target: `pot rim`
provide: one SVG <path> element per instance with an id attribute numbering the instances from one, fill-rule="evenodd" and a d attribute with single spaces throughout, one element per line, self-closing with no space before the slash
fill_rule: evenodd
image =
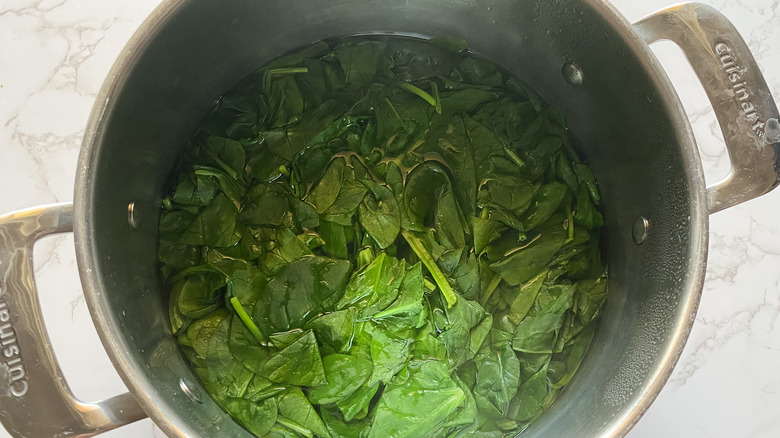
<path id="1" fill-rule="evenodd" d="M 105 134 L 105 121 L 110 119 L 113 109 L 113 102 L 120 94 L 132 70 L 142 54 L 160 31 L 187 1 L 183 0 L 172 0 L 160 4 L 146 19 L 124 47 L 111 69 L 97 96 L 87 124 L 78 160 L 74 197 L 74 234 L 77 262 L 86 301 L 100 339 L 120 377 L 146 413 L 169 436 L 188 436 L 167 414 L 167 408 L 156 402 L 154 388 L 147 380 L 137 378 L 147 371 L 132 360 L 131 350 L 103 294 L 102 280 L 96 267 L 100 258 L 91 237 L 94 230 L 93 171 L 98 153 Z M 605 0 L 581 0 L 602 16 L 619 34 L 641 62 L 662 98 L 659 103 L 670 115 L 681 138 L 687 141 L 680 146 L 683 167 L 687 169 L 690 186 L 690 247 L 693 271 L 682 287 L 687 290 L 680 305 L 680 315 L 687 315 L 679 318 L 661 353 L 663 357 L 649 373 L 652 377 L 647 385 L 639 388 L 620 416 L 609 419 L 610 427 L 606 429 L 609 436 L 624 436 L 639 420 L 663 388 L 681 354 L 694 322 L 703 287 L 706 268 L 708 241 L 708 221 L 707 198 L 703 168 L 691 127 L 681 102 L 667 75 L 650 48 L 618 10 Z"/>

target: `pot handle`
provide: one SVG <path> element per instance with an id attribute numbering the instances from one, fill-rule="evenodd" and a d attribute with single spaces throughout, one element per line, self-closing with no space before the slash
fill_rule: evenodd
<path id="1" fill-rule="evenodd" d="M 44 325 L 33 274 L 32 254 L 34 242 L 47 234 L 71 232 L 73 227 L 73 206 L 69 203 L 39 207 L 0 216 L 0 421 L 13 437 L 87 437 L 147 417 L 129 393 L 122 394 L 97 403 L 84 403 L 75 398 L 69 388 L 55 357 Z"/>
<path id="2" fill-rule="evenodd" d="M 635 23 L 634 29 L 648 44 L 660 40 L 670 40 L 678 45 L 685 54 L 706 91 L 721 128 L 731 161 L 730 173 L 725 179 L 707 187 L 708 206 L 710 214 L 762 195 L 776 187 L 780 181 L 780 127 L 778 110 L 767 85 L 747 45 L 732 23 L 716 9 L 703 4 L 689 3 L 674 6 L 655 13 Z"/>

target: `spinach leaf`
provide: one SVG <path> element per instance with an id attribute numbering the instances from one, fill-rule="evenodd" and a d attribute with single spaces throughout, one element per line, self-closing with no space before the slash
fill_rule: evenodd
<path id="1" fill-rule="evenodd" d="M 388 332 L 380 324 L 371 330 L 371 338 L 370 345 L 371 359 L 373 363 L 373 371 L 367 385 L 372 386 L 379 382 L 387 383 L 402 369 L 408 360 L 410 355 L 410 348 L 412 341 L 406 338 L 399 338 Z"/>
<path id="2" fill-rule="evenodd" d="M 180 279 L 174 287 L 174 289 L 179 289 L 176 293 L 177 297 L 176 303 L 178 311 L 182 316 L 192 318 L 199 318 L 215 310 L 220 303 L 220 293 L 225 285 L 225 277 L 217 270 L 207 269 L 212 265 L 206 265 L 199 268 L 197 267 L 191 268 L 178 276 Z"/>
<path id="3" fill-rule="evenodd" d="M 273 79 L 270 90 L 266 90 L 268 94 L 268 100 L 270 109 L 269 113 L 274 115 L 269 127 L 280 127 L 295 123 L 301 113 L 304 109 L 304 99 L 294 77 L 290 76 L 278 76 Z"/>
<path id="4" fill-rule="evenodd" d="M 324 407 L 321 411 L 322 419 L 326 426 L 332 437 L 345 438 L 366 438 L 370 432 L 373 416 L 368 416 L 361 419 L 353 420 L 346 420 L 338 409 Z"/>
<path id="5" fill-rule="evenodd" d="M 386 387 L 376 407 L 376 414 L 368 437 L 418 437 L 435 428 L 463 403 L 466 397 L 464 392 L 450 376 L 450 368 L 439 362 L 424 362 L 418 366 L 407 370 L 408 378 L 391 382 Z"/>
<path id="6" fill-rule="evenodd" d="M 199 356 L 204 357 L 208 356 L 208 347 L 211 337 L 221 322 L 228 316 L 228 312 L 224 309 L 218 309 L 202 318 L 192 323 L 187 329 L 187 335 L 190 340 L 192 347 Z"/>
<path id="7" fill-rule="evenodd" d="M 225 400 L 229 398 L 239 398 L 244 395 L 254 374 L 233 356 L 229 348 L 229 336 L 232 317 L 227 317 L 221 322 L 209 340 L 206 361 L 208 373 L 208 381 L 204 382 L 212 396 L 218 400 Z"/>
<path id="8" fill-rule="evenodd" d="M 287 418 L 294 418 L 298 424 L 312 431 L 316 436 L 326 438 L 331 437 L 321 418 L 303 393 L 300 388 L 292 388 L 277 396 L 277 402 L 279 414 Z"/>
<path id="9" fill-rule="evenodd" d="M 349 249 L 348 244 L 352 237 L 349 233 L 348 227 L 337 223 L 323 220 L 320 224 L 319 229 L 320 234 L 324 242 L 323 248 L 326 254 L 332 257 L 340 259 L 347 259 L 349 256 Z"/>
<path id="10" fill-rule="evenodd" d="M 326 383 L 326 379 L 322 361 L 315 336 L 313 332 L 309 331 L 294 342 L 276 353 L 269 356 L 267 360 L 263 363 L 259 374 L 274 382 L 303 386 L 309 386 L 322 385 Z"/>
<path id="11" fill-rule="evenodd" d="M 536 192 L 539 189 L 539 185 L 519 177 L 511 176 L 498 175 L 485 180 L 480 184 L 479 202 L 481 209 L 489 206 L 501 208 L 518 216 L 522 215 L 530 206 Z"/>
<path id="12" fill-rule="evenodd" d="M 532 311 L 518 325 L 512 343 L 513 348 L 518 351 L 529 353 L 553 353 L 558 333 L 564 322 L 565 312 L 573 306 L 575 287 L 558 285 L 552 286 L 542 285 L 542 289 L 538 293 Z"/>
<path id="13" fill-rule="evenodd" d="M 568 192 L 565 185 L 555 182 L 540 187 L 533 197 L 532 206 L 521 219 L 523 231 L 530 230 L 543 223 L 549 219 L 563 202 L 564 198 Z"/>
<path id="14" fill-rule="evenodd" d="M 491 417 L 502 418 L 506 415 L 509 404 L 516 394 L 520 380 L 520 362 L 509 343 L 505 343 L 494 350 L 490 348 L 485 349 L 485 353 L 480 355 L 476 361 L 477 367 L 476 384 L 474 388 L 474 396 L 477 405 L 482 412 Z"/>
<path id="15" fill-rule="evenodd" d="M 569 234 L 564 226 L 564 219 L 558 215 L 548 220 L 537 236 L 528 242 L 521 242 L 517 235 L 511 232 L 503 235 L 487 253 L 487 258 L 491 261 L 490 268 L 496 272 L 510 285 L 515 286 L 529 280 L 541 271 L 553 258 L 556 253 L 564 244 Z"/>
<path id="16" fill-rule="evenodd" d="M 238 141 L 228 138 L 215 136 L 211 136 L 206 140 L 204 150 L 209 157 L 225 172 L 234 179 L 239 179 L 243 173 L 246 161 L 246 154 L 243 145 Z"/>
<path id="17" fill-rule="evenodd" d="M 327 404 L 336 403 L 347 398 L 365 383 L 371 375 L 373 367 L 371 362 L 356 356 L 340 354 L 332 354 L 322 358 L 322 362 L 325 372 L 325 380 L 317 386 L 310 389 L 308 395 L 310 400 L 316 404 Z"/>
<path id="18" fill-rule="evenodd" d="M 408 213 L 409 223 L 404 224 L 404 228 L 413 231 L 423 231 L 429 227 L 435 226 L 437 238 L 441 244 L 448 248 L 462 248 L 465 244 L 465 234 L 462 215 L 451 187 L 449 177 L 441 167 L 432 163 L 424 163 L 413 170 L 407 178 L 407 182 L 404 192 L 405 209 Z"/>
<path id="19" fill-rule="evenodd" d="M 245 427 L 251 432 L 258 436 L 263 436 L 270 431 L 277 420 L 277 402 L 275 398 L 269 398 L 258 403 L 242 398 L 237 398 L 229 398 L 222 402 L 222 405 L 229 414 L 235 418 Z"/>
<path id="20" fill-rule="evenodd" d="M 349 278 L 352 267 L 348 261 L 316 256 L 306 256 L 290 263 L 268 282 L 266 289 L 255 306 L 254 319 L 259 326 L 265 329 L 267 334 L 286 331 L 302 326 L 322 313 L 332 310 L 334 305 L 338 302 Z"/>
<path id="21" fill-rule="evenodd" d="M 548 275 L 548 271 L 543 271 L 519 287 L 508 287 L 502 289 L 502 294 L 510 306 L 510 312 L 508 317 L 514 324 L 518 324 L 525 319 L 533 305 L 542 286 Z"/>
<path id="22" fill-rule="evenodd" d="M 333 52 L 345 73 L 345 83 L 359 87 L 367 86 L 371 81 L 376 73 L 378 63 L 378 59 L 384 50 L 385 44 L 381 42 L 368 40 L 356 43 L 344 43 L 334 48 Z"/>
<path id="23" fill-rule="evenodd" d="M 280 226 L 284 223 L 286 215 L 290 208 L 287 194 L 278 185 L 272 184 L 261 183 L 257 184 L 250 190 L 238 216 L 238 220 L 246 224 L 262 226 Z"/>
<path id="24" fill-rule="evenodd" d="M 520 421 L 530 421 L 541 415 L 546 405 L 550 392 L 547 374 L 550 356 L 543 356 L 539 357 L 542 359 L 542 366 L 535 372 L 526 378 L 523 379 L 518 391 L 517 395 L 513 401 L 514 406 L 510 406 L 510 410 L 514 413 L 513 417 Z"/>
<path id="25" fill-rule="evenodd" d="M 361 225 L 369 235 L 373 237 L 381 249 L 385 249 L 394 243 L 401 227 L 401 219 L 400 210 L 396 200 L 391 190 L 385 186 L 379 185 L 372 181 L 364 180 L 360 182 L 371 191 L 372 195 L 365 198 L 360 205 L 359 210 L 359 220 Z"/>
<path id="26" fill-rule="evenodd" d="M 608 280 L 602 276 L 591 279 L 583 280 L 577 283 L 576 304 L 575 312 L 578 314 L 580 319 L 583 324 L 588 324 L 594 321 L 604 304 L 606 296 Z"/>
<path id="27" fill-rule="evenodd" d="M 554 354 L 548 367 L 548 378 L 552 387 L 556 389 L 562 388 L 569 383 L 582 362 L 585 354 L 592 341 L 595 331 L 595 325 L 588 325 L 584 330 L 572 339 L 570 345 L 564 348 L 561 353 Z"/>
<path id="28" fill-rule="evenodd" d="M 422 266 L 419 261 L 405 273 L 396 299 L 392 304 L 380 312 L 373 315 L 373 319 L 380 319 L 401 314 L 406 314 L 415 315 L 423 311 L 424 280 L 422 274 Z"/>
<path id="29" fill-rule="evenodd" d="M 450 365 L 456 367 L 473 358 L 481 347 L 489 332 L 492 325 L 492 316 L 486 312 L 478 302 L 460 299 L 453 307 L 446 309 L 447 320 L 446 329 L 438 336 L 444 343 Z"/>
<path id="30" fill-rule="evenodd" d="M 479 217 L 472 218 L 474 238 L 474 252 L 479 255 L 481 255 L 486 246 L 501 236 L 500 232 L 502 225 L 500 222 Z"/>
<path id="31" fill-rule="evenodd" d="M 353 394 L 339 402 L 336 405 L 342 413 L 346 421 L 350 421 L 356 418 L 364 418 L 368 414 L 369 404 L 379 389 L 379 385 L 377 384 L 372 386 L 364 386 L 355 391 Z"/>
<path id="32" fill-rule="evenodd" d="M 217 247 L 226 247 L 234 245 L 239 240 L 234 234 L 237 211 L 235 205 L 224 195 L 220 193 L 214 197 L 212 201 L 195 217 L 190 225 L 184 230 L 179 239 L 179 242 L 191 245 L 207 245 Z"/>
<path id="33" fill-rule="evenodd" d="M 336 158 L 330 164 L 321 178 L 310 191 L 305 200 L 314 207 L 319 213 L 323 213 L 334 203 L 338 196 L 341 189 L 346 161 L 342 158 Z"/>
<path id="34" fill-rule="evenodd" d="M 495 64 L 466 52 L 462 42 L 373 36 L 342 38 L 316 43 L 277 59 L 241 81 L 217 103 L 190 139 L 163 202 L 159 226 L 158 258 L 169 297 L 170 328 L 209 394 L 252 435 L 272 437 L 513 437 L 549 407 L 583 362 L 607 296 L 608 281 L 599 246 L 604 221 L 595 175 L 573 149 L 562 113 L 546 105 L 527 85 Z"/>
<path id="35" fill-rule="evenodd" d="M 256 373 L 261 372 L 263 365 L 269 354 L 268 350 L 251 332 L 239 317 L 231 318 L 227 344 L 230 354 L 237 359 L 247 368 Z"/>
<path id="36" fill-rule="evenodd" d="M 450 307 L 458 301 L 457 295 L 452 288 L 447 279 L 438 266 L 433 258 L 429 253 L 419 235 L 403 230 L 402 235 L 415 254 L 432 275 L 436 284 L 441 291 L 447 302 Z"/>
<path id="37" fill-rule="evenodd" d="M 350 280 L 343 295 L 336 305 L 337 310 L 352 307 L 357 309 L 360 317 L 365 318 L 371 317 L 379 311 L 386 308 L 396 300 L 405 272 L 405 262 L 399 261 L 381 253 L 378 257 Z"/>
<path id="38" fill-rule="evenodd" d="M 314 331 L 321 343 L 329 345 L 337 352 L 344 353 L 350 349 L 355 333 L 355 327 L 357 311 L 353 308 L 346 309 L 324 314 L 312 320 L 304 327 Z"/>

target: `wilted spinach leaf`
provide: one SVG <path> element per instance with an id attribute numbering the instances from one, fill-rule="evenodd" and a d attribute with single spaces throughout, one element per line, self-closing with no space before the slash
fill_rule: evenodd
<path id="1" fill-rule="evenodd" d="M 608 280 L 599 247 L 603 217 L 595 175 L 574 150 L 563 117 L 520 80 L 497 65 L 465 51 L 465 43 L 446 39 L 423 40 L 372 36 L 318 42 L 277 59 L 240 82 L 221 99 L 192 136 L 165 196 L 159 226 L 158 256 L 169 297 L 170 327 L 208 393 L 238 422 L 254 435 L 269 437 L 515 437 L 552 404 L 559 391 L 574 378 L 592 340 L 607 296 Z"/>

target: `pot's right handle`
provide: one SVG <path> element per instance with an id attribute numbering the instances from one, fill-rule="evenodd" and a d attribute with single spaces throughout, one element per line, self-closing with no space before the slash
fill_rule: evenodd
<path id="1" fill-rule="evenodd" d="M 778 110 L 767 85 L 747 45 L 732 23 L 714 8 L 703 4 L 689 3 L 671 7 L 653 14 L 641 20 L 634 25 L 635 30 L 648 44 L 660 40 L 671 40 L 679 46 L 687 57 L 704 88 L 713 107 L 722 131 L 731 161 L 731 171 L 725 179 L 707 188 L 709 212 L 713 213 L 765 194 L 777 186 L 780 181 L 780 127 Z"/>
<path id="2" fill-rule="evenodd" d="M 73 211 L 72 204 L 55 204 L 0 216 L 0 421 L 12 436 L 28 438 L 49 437 L 88 437 L 140 419 L 146 416 L 129 392 L 100 402 L 88 403 L 78 400 L 71 392 L 54 355 L 43 321 L 33 275 L 32 251 L 34 242 L 47 234 L 72 231 Z"/>

